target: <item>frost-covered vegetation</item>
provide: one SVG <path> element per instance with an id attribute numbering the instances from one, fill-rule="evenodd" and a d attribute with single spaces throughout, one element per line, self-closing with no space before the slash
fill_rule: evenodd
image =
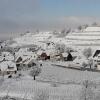
<path id="1" fill-rule="evenodd" d="M 29 32 L 24 34 L 17 38 L 11 40 L 11 43 L 10 41 L 6 41 L 1 44 L 0 55 L 0 100 L 22 100 L 20 99 L 27 100 L 80 100 L 99 100 L 100 98 L 99 93 L 100 95 L 99 89 L 100 91 L 100 72 L 99 74 L 100 68 L 100 51 L 98 46 L 100 45 L 100 39 L 98 31 L 100 31 L 99 27 L 87 27 L 87 24 L 84 28 L 80 26 L 78 28 L 78 32 L 72 32 L 71 29 L 65 30 L 65 29 L 60 32 L 38 32 L 34 34 Z M 97 44 L 95 50 L 93 46 L 93 45 L 96 43 Z M 95 30 L 94 32 L 92 31 Z M 89 33 L 88 35 L 86 34 Z"/>

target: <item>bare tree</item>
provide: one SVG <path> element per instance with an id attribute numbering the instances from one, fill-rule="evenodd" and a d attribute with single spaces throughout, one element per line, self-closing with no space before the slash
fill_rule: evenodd
<path id="1" fill-rule="evenodd" d="M 30 70 L 30 75 L 35 79 L 33 80 L 37 79 L 35 77 L 39 75 L 41 72 L 41 67 L 40 67 L 36 65 L 36 67 L 35 65 L 31 71 Z"/>

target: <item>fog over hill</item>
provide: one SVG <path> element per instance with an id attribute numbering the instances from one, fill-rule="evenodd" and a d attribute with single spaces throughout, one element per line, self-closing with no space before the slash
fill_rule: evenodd
<path id="1" fill-rule="evenodd" d="M 86 24 L 90 25 L 95 22 L 99 23 L 98 24 L 100 23 L 100 19 L 95 17 L 86 17 L 70 16 L 66 16 L 64 17 L 58 17 L 50 19 L 42 19 L 42 20 L 35 18 L 28 20 L 29 19 L 25 19 L 25 21 L 21 20 L 21 21 L 16 19 L 16 20 L 14 19 L 13 21 L 10 19 L 3 18 L 2 21 L 0 18 L 0 39 L 9 39 L 11 37 L 15 37 L 19 35 L 19 33 L 25 33 L 27 31 L 33 32 L 32 33 L 38 29 L 40 31 L 56 31 L 54 30 L 60 31 L 64 29 L 70 28 L 73 29 L 77 28 L 79 25 L 83 25 Z"/>

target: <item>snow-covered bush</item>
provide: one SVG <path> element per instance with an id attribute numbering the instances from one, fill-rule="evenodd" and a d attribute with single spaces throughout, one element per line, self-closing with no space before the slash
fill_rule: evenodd
<path id="1" fill-rule="evenodd" d="M 88 49 L 84 49 L 83 54 L 87 59 L 92 56 L 92 49 L 90 48 L 86 48 Z"/>

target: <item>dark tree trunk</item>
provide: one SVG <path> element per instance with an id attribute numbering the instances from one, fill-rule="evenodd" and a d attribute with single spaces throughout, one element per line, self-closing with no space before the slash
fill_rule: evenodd
<path id="1" fill-rule="evenodd" d="M 36 79 L 34 74 L 34 81 Z"/>
<path id="2" fill-rule="evenodd" d="M 91 69 L 91 64 L 90 66 L 90 71 Z"/>

